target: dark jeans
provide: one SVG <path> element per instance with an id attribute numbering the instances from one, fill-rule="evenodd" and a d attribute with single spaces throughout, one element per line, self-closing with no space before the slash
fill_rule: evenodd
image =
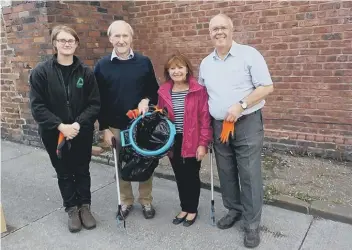
<path id="1" fill-rule="evenodd" d="M 200 180 L 199 173 L 201 165 L 200 161 L 193 157 L 191 158 L 182 158 L 181 155 L 182 138 L 182 134 L 176 134 L 173 152 L 173 156 L 170 160 L 175 176 L 177 184 L 179 195 L 180 203 L 182 211 L 190 213 L 196 213 L 198 209 L 199 200 L 200 192 Z"/>
<path id="2" fill-rule="evenodd" d="M 223 201 L 224 205 L 232 215 L 242 214 L 245 228 L 254 229 L 260 225 L 263 200 L 263 186 L 261 168 L 261 155 L 264 136 L 263 125 L 261 109 L 251 114 L 241 117 L 235 124 L 235 134 L 234 138 L 230 138 L 228 143 L 224 144 L 219 141 L 222 127 L 222 121 L 213 120 L 214 138 L 214 148 L 221 188 Z"/>
<path id="3" fill-rule="evenodd" d="M 71 148 L 69 151 L 66 143 L 62 151 L 62 159 L 57 158 L 56 151 L 57 143 L 59 132 L 57 131 L 45 131 L 41 133 L 43 143 L 49 155 L 52 164 L 57 174 L 59 188 L 63 199 L 63 206 L 66 208 L 83 204 L 91 204 L 91 193 L 90 189 L 91 185 L 91 180 L 89 166 L 91 159 L 91 151 L 93 139 L 93 131 L 81 131 L 71 142 Z"/>

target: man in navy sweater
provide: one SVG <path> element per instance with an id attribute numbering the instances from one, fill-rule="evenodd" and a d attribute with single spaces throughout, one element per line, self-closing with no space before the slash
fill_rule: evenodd
<path id="1" fill-rule="evenodd" d="M 127 111 L 133 109 L 138 108 L 141 113 L 147 112 L 149 104 L 157 104 L 157 93 L 159 86 L 157 82 L 152 64 L 149 58 L 133 51 L 131 48 L 133 33 L 132 27 L 126 22 L 122 20 L 118 20 L 113 22 L 109 27 L 107 33 L 110 42 L 113 46 L 112 53 L 104 57 L 97 62 L 94 72 L 98 83 L 101 97 L 101 110 L 98 118 L 100 129 L 104 134 L 104 141 L 111 146 L 111 140 L 114 135 L 118 141 L 118 145 L 120 145 L 120 130 L 126 129 L 129 123 L 129 119 L 126 115 Z M 155 211 L 152 205 L 152 177 L 148 181 L 139 183 L 139 203 L 142 205 L 144 218 L 149 219 L 154 217 Z M 120 187 L 123 216 L 127 217 L 133 206 L 134 200 L 131 183 L 120 179 Z"/>

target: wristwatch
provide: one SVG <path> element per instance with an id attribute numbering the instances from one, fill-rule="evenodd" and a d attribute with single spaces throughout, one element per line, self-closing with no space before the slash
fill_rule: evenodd
<path id="1" fill-rule="evenodd" d="M 240 104 L 244 111 L 245 110 L 246 110 L 248 106 L 249 105 L 245 102 L 243 102 L 242 100 L 238 102 L 240 103 Z"/>

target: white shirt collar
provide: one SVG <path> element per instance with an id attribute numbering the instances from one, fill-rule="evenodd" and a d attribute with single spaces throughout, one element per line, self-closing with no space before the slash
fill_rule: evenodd
<path id="1" fill-rule="evenodd" d="M 119 59 L 120 60 L 126 60 L 126 59 L 123 59 L 117 55 L 114 49 L 113 50 L 111 56 L 111 61 L 115 58 Z M 130 49 L 130 51 L 129 56 L 128 54 L 127 60 L 131 59 L 134 57 L 134 54 L 132 49 Z"/>
<path id="2" fill-rule="evenodd" d="M 235 52 L 237 43 L 234 41 L 232 41 L 232 45 L 228 53 L 225 57 L 224 60 L 226 60 L 226 59 L 229 55 L 234 56 L 235 56 L 236 53 Z M 214 59 L 216 59 L 221 60 L 218 55 L 216 50 L 215 48 L 212 55 Z"/>

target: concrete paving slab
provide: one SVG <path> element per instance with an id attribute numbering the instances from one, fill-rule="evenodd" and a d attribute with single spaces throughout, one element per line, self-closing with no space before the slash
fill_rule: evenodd
<path id="1" fill-rule="evenodd" d="M 6 249 L 75 249 L 79 247 L 94 249 L 140 249 L 237 249 L 243 249 L 243 233 L 239 225 L 227 230 L 220 230 L 209 224 L 210 192 L 202 189 L 200 205 L 200 216 L 196 223 L 191 228 L 185 228 L 181 225 L 175 227 L 171 222 L 172 218 L 178 211 L 178 198 L 175 182 L 155 178 L 154 185 L 154 204 L 157 210 L 157 216 L 151 220 L 144 220 L 140 206 L 136 204 L 134 209 L 128 218 L 126 232 L 122 226 L 118 227 L 114 217 L 117 203 L 116 190 L 114 183 L 100 189 L 93 193 L 93 201 L 92 208 L 98 222 L 97 228 L 91 231 L 84 230 L 76 234 L 69 233 L 66 227 L 67 216 L 62 209 L 54 212 L 7 236 L 2 239 L 2 246 Z M 301 214 L 273 207 L 264 207 L 263 221 L 262 244 L 258 249 L 298 249 L 311 221 L 311 216 Z M 220 194 L 215 193 L 216 217 L 219 218 L 225 211 L 222 206 Z M 102 169 L 101 165 L 93 167 L 97 169 Z M 136 192 L 136 184 L 133 188 Z M 112 174 L 114 169 L 110 169 Z"/>
<path id="2" fill-rule="evenodd" d="M 54 170 L 50 165 L 49 161 L 43 151 L 39 151 L 31 154 L 26 154 L 11 160 L 3 162 L 1 167 L 2 187 L 2 203 L 9 231 L 12 231 L 22 227 L 32 222 L 61 207 L 61 197 L 57 185 L 57 181 L 52 177 Z"/>
<path id="3" fill-rule="evenodd" d="M 190 228 L 185 228 L 181 225 L 175 226 L 170 222 L 179 210 L 179 204 L 177 190 L 175 182 L 157 178 L 154 181 L 154 204 L 157 210 L 157 216 L 151 220 L 144 219 L 140 205 L 136 204 L 134 209 L 127 220 L 127 230 L 117 226 L 115 216 L 117 199 L 116 188 L 113 178 L 114 168 L 94 163 L 91 164 L 92 186 L 92 208 L 98 223 L 98 227 L 91 231 L 83 230 L 76 234 L 69 233 L 67 229 L 67 215 L 63 210 L 54 170 L 45 151 L 12 143 L 2 142 L 2 203 L 7 221 L 12 231 L 8 234 L 2 235 L 1 244 L 3 249 L 75 249 L 79 248 L 88 249 L 210 249 L 243 249 L 243 233 L 240 222 L 232 228 L 227 230 L 220 230 L 210 225 L 209 215 L 210 205 L 210 191 L 202 189 L 200 202 L 199 217 L 196 223 Z M 348 249 L 352 249 L 351 225 L 319 219 L 313 221 L 312 215 L 307 215 L 271 206 L 264 206 L 261 233 L 262 243 L 257 249 Z M 216 219 L 220 219 L 225 212 L 219 192 L 215 194 Z M 134 192 L 138 187 L 134 183 Z"/>
<path id="4" fill-rule="evenodd" d="M 26 154 L 32 153 L 36 150 L 38 150 L 38 149 L 21 144 L 17 144 L 7 141 L 1 140 L 1 162 L 8 161 L 8 160 L 16 158 Z"/>
<path id="5" fill-rule="evenodd" d="M 303 245 L 301 249 L 304 250 L 348 250 L 352 249 L 352 226 L 350 225 L 332 221 L 328 220 L 319 219 L 315 219 L 312 224 Z"/>
<path id="6" fill-rule="evenodd" d="M 18 229 L 57 210 L 62 207 L 61 197 L 55 176 L 55 171 L 51 164 L 47 153 L 42 149 L 37 150 L 32 147 L 26 147 L 23 149 L 20 144 L 19 150 L 23 155 L 10 153 L 11 156 L 18 155 L 14 158 L 5 157 L 10 159 L 1 163 L 1 171 L 2 187 L 1 191 L 2 203 L 6 219 L 8 231 L 10 232 Z M 96 166 L 91 170 L 92 182 L 92 191 L 102 188 L 113 181 L 113 177 L 111 174 L 110 168 L 93 164 Z M 5 144 L 2 145 L 3 153 L 16 152 L 17 144 Z"/>

